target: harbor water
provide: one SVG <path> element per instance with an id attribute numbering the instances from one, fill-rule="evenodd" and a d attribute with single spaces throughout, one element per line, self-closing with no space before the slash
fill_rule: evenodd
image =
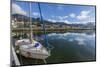
<path id="1" fill-rule="evenodd" d="M 58 33 L 54 32 L 46 34 L 47 35 L 48 43 L 54 47 L 51 51 L 51 56 L 44 60 L 47 62 L 45 64 L 43 60 L 32 59 L 26 58 L 22 56 L 18 55 L 18 57 L 20 61 L 21 65 L 31 65 L 46 64 L 51 64 L 62 63 L 77 62 L 82 62 L 91 61 L 95 61 L 96 59 L 96 47 L 95 38 L 96 38 L 94 30 L 93 32 L 80 32 L 74 31 L 76 32 L 68 32 Z M 40 38 L 39 42 L 43 44 L 45 44 L 44 37 L 46 37 L 42 34 L 38 34 L 40 35 L 35 35 L 39 38 Z"/>

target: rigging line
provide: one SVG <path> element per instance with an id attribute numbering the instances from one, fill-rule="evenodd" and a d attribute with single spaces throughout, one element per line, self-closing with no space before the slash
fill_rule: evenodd
<path id="1" fill-rule="evenodd" d="M 29 15 L 30 21 L 29 19 L 30 25 L 30 39 L 31 43 L 33 43 L 33 39 L 32 41 L 33 38 L 33 34 L 32 25 L 32 20 L 31 13 L 32 9 L 31 11 L 32 5 L 30 1 L 29 4 Z M 37 49 L 36 48 L 36 50 L 37 50 Z"/>
<path id="2" fill-rule="evenodd" d="M 20 49 L 20 45 L 19 48 L 19 55 L 21 66 L 23 64 L 21 54 Z M 23 27 L 25 26 L 22 26 L 22 32 L 18 35 L 20 35 L 19 39 L 20 37 L 22 40 L 23 36 Z M 23 15 L 21 18 L 22 20 L 21 20 L 23 24 Z M 21 25 L 23 25 L 22 23 Z M 22 5 L 23 5 L 23 4 L 22 3 Z M 20 21 L 19 20 L 19 22 L 20 22 Z M 19 25 L 19 27 L 20 27 L 20 26 Z"/>
<path id="3" fill-rule="evenodd" d="M 31 13 L 31 1 L 29 4 L 29 15 L 30 21 L 29 19 L 30 23 L 30 38 L 31 44 L 33 40 L 32 39 L 32 34 L 33 36 L 32 31 L 32 24 Z"/>
<path id="4" fill-rule="evenodd" d="M 40 22 L 44 23 L 43 24 L 43 28 L 45 39 L 45 46 L 48 47 L 48 42 L 46 34 L 45 24 L 43 20 L 43 16 L 41 10 L 41 8 L 39 2 L 37 2 L 39 8 L 40 14 Z M 44 60 L 45 65 L 46 63 L 46 61 Z"/>
<path id="5" fill-rule="evenodd" d="M 41 10 L 41 8 L 39 3 L 38 1 L 38 5 L 40 13 L 40 22 L 44 23 L 43 24 L 43 28 L 45 37 L 45 43 L 46 41 L 45 46 L 48 47 L 48 45 L 49 47 L 47 38 L 46 33 L 45 24 L 43 20 L 43 16 Z"/>
<path id="6" fill-rule="evenodd" d="M 22 28 L 21 37 L 22 39 L 25 38 L 24 35 L 24 30 L 25 26 L 23 25 L 25 25 L 24 16 L 22 14 Z M 19 49 L 20 61 L 23 66 L 23 61 L 21 55 L 21 51 L 19 46 Z M 23 2 L 22 5 L 24 5 Z"/>

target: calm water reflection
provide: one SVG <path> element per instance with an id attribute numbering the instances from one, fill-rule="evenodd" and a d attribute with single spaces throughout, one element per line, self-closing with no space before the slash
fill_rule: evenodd
<path id="1" fill-rule="evenodd" d="M 76 32 L 72 32 L 58 33 L 51 33 L 47 34 L 48 41 L 50 45 L 54 46 L 54 47 L 51 52 L 51 56 L 46 59 L 47 64 L 56 63 L 60 63 L 71 62 L 75 62 L 80 61 L 78 62 L 83 61 L 94 61 L 96 60 L 96 56 L 95 49 L 96 49 L 95 44 L 95 33 L 93 32 L 85 32 L 87 33 L 80 32 L 74 31 Z M 23 65 L 31 65 L 35 64 L 36 61 L 33 59 L 29 59 L 22 56 L 21 55 L 21 59 L 20 58 L 19 54 L 18 56 L 19 60 L 21 60 L 23 61 Z M 44 35 L 42 34 L 38 34 L 40 35 L 34 35 L 35 38 L 36 36 L 36 40 L 43 44 L 45 43 L 44 39 Z M 43 60 L 41 64 L 45 64 L 43 62 Z"/>
<path id="2" fill-rule="evenodd" d="M 68 32 L 64 33 L 53 33 L 47 34 L 48 38 L 49 45 L 50 44 L 54 46 L 54 50 L 53 48 L 52 53 L 51 55 L 47 60 L 48 63 L 53 63 L 68 62 L 83 61 L 91 61 L 95 60 L 95 33 L 75 33 Z"/>

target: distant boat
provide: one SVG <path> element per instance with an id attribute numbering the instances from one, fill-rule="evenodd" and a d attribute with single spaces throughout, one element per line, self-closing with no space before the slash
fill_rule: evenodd
<path id="1" fill-rule="evenodd" d="M 49 57 L 50 55 L 50 50 L 48 50 L 48 47 L 44 47 L 43 44 L 39 43 L 38 41 L 34 40 L 32 36 L 33 34 L 32 30 L 32 26 L 30 26 L 30 31 L 31 29 L 30 36 L 31 34 L 30 39 L 23 39 L 23 38 L 16 41 L 15 43 L 16 49 L 16 53 L 18 53 L 23 56 L 27 58 L 31 58 L 40 59 L 45 59 Z M 31 13 L 31 1 L 30 3 L 30 15 Z M 31 17 L 30 20 L 30 25 L 32 22 L 31 21 Z M 45 37 L 46 37 L 46 36 L 45 35 Z"/>

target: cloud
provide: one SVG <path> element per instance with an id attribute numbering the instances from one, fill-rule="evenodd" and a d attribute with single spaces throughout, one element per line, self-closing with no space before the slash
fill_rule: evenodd
<path id="1" fill-rule="evenodd" d="M 72 23 L 71 22 L 67 20 L 67 17 L 69 16 L 51 16 L 52 18 L 47 19 L 48 21 L 55 22 L 63 22 L 68 24 Z M 58 18 L 56 19 L 51 19 L 53 18 Z"/>
<path id="2" fill-rule="evenodd" d="M 71 24 L 85 24 L 89 22 L 86 21 L 78 21 L 74 22 L 71 22 Z"/>
<path id="3" fill-rule="evenodd" d="M 54 22 L 58 22 L 56 20 L 52 19 L 46 19 L 49 21 Z"/>
<path id="4" fill-rule="evenodd" d="M 19 14 L 26 15 L 27 13 L 18 5 L 14 3 L 12 5 L 12 13 L 15 14 Z"/>
<path id="5" fill-rule="evenodd" d="M 39 17 L 39 13 L 37 12 L 33 12 L 33 16 L 35 17 Z"/>
<path id="6" fill-rule="evenodd" d="M 49 21 L 58 22 L 66 22 L 66 23 L 70 21 L 67 20 L 68 16 L 57 16 L 51 15 L 51 18 L 56 18 L 56 20 L 52 19 L 48 19 Z"/>
<path id="7" fill-rule="evenodd" d="M 61 20 L 68 18 L 68 16 L 59 16 L 57 17 Z"/>
<path id="8" fill-rule="evenodd" d="M 52 18 L 56 18 L 61 20 L 66 19 L 69 17 L 67 16 L 57 16 L 51 15 Z"/>
<path id="9" fill-rule="evenodd" d="M 81 23 L 86 24 L 86 23 L 90 23 L 90 22 L 94 24 L 95 26 L 95 12 L 93 12 L 90 10 L 86 11 L 81 11 L 81 15 L 76 17 L 78 18 L 77 19 L 81 21 Z"/>
<path id="10" fill-rule="evenodd" d="M 53 19 L 48 19 L 54 22 L 63 22 L 69 24 L 85 24 L 89 22 L 96 22 L 95 21 L 95 17 L 91 14 L 94 14 L 89 10 L 82 10 L 78 15 L 75 13 L 71 13 L 68 15 L 63 16 L 59 16 L 51 15 L 51 18 Z M 69 18 L 72 18 L 76 21 L 70 20 L 69 20 Z M 55 17 L 55 21 L 54 19 Z M 95 24 L 96 23 L 94 23 L 94 24 Z"/>
<path id="11" fill-rule="evenodd" d="M 72 22 L 68 21 L 67 17 L 68 19 L 68 16 L 59 16 L 58 18 L 58 22 L 61 22 L 68 23 L 68 24 Z"/>
<path id="12" fill-rule="evenodd" d="M 90 16 L 87 20 L 87 21 L 95 24 L 95 16 Z"/>
<path id="13" fill-rule="evenodd" d="M 62 22 L 69 24 L 71 24 L 71 22 L 66 19 L 67 20 L 62 20 Z"/>
<path id="14" fill-rule="evenodd" d="M 70 21 L 67 20 L 68 16 L 56 16 L 57 19 L 58 17 L 58 21 L 61 22 L 66 22 L 66 23 Z"/>
<path id="15" fill-rule="evenodd" d="M 75 18 L 76 16 L 76 14 L 75 13 L 71 13 L 69 16 L 72 18 Z"/>
<path id="16" fill-rule="evenodd" d="M 71 13 L 70 12 L 69 17 L 74 19 L 75 20 L 77 21 L 70 21 L 72 25 L 73 24 L 85 24 L 89 22 L 91 22 L 95 24 L 95 19 L 94 12 L 91 12 L 91 10 L 83 10 L 79 13 L 81 14 L 76 15 L 75 13 Z"/>
<path id="17" fill-rule="evenodd" d="M 80 13 L 76 18 L 79 20 L 84 20 L 89 18 L 90 16 L 89 17 L 90 11 L 81 11 Z"/>

